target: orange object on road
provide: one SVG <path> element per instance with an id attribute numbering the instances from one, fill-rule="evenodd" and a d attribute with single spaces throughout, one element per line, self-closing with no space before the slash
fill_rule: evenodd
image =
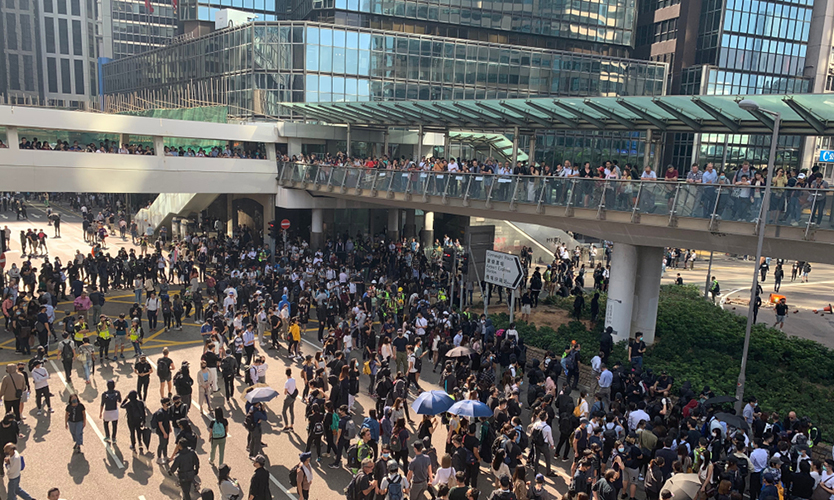
<path id="1" fill-rule="evenodd" d="M 830 314 L 832 313 L 832 308 L 831 304 L 830 304 L 826 306 L 821 310 L 815 309 L 812 311 L 816 314 L 820 313 L 818 312 L 826 313 L 826 312 Z"/>
<path id="2" fill-rule="evenodd" d="M 783 295 L 775 294 L 776 293 L 771 293 L 770 296 L 770 303 L 775 303 L 782 299 L 787 298 Z"/>

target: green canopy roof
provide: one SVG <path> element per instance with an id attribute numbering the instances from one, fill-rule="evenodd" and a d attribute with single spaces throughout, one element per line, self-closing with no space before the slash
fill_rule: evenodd
<path id="1" fill-rule="evenodd" d="M 501 100 L 347 102 L 339 103 L 283 103 L 292 111 L 308 119 L 329 123 L 375 128 L 423 126 L 427 130 L 465 129 L 498 130 L 518 127 L 522 129 L 550 129 L 630 131 L 651 129 L 660 132 L 683 132 L 757 134 L 767 134 L 772 131 L 773 120 L 766 112 L 741 110 L 737 103 L 743 99 L 752 99 L 762 108 L 782 114 L 781 132 L 790 135 L 834 135 L 834 94 L 801 94 L 788 96 L 768 95 L 734 96 L 683 96 L 507 99 Z"/>
<path id="2" fill-rule="evenodd" d="M 512 161 L 513 142 L 502 134 L 490 133 L 452 132 L 451 131 L 450 136 L 451 140 L 476 146 L 481 145 L 491 146 L 495 151 L 498 154 L 508 161 Z M 520 149 L 517 152 L 517 161 L 524 162 L 528 160 L 528 155 Z"/>

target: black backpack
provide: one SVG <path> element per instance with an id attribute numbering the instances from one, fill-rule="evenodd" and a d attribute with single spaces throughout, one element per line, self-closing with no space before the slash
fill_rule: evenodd
<path id="1" fill-rule="evenodd" d="M 531 434 L 531 439 L 532 443 L 538 447 L 544 447 L 545 441 L 543 433 L 540 428 L 534 428 Z"/>
<path id="2" fill-rule="evenodd" d="M 63 344 L 62 348 L 61 353 L 62 360 L 71 360 L 73 357 L 73 350 L 71 346 L 68 341 L 64 341 Z"/>
<path id="3" fill-rule="evenodd" d="M 170 365 L 166 358 L 163 357 L 158 360 L 157 365 L 157 372 L 158 376 L 163 377 L 168 377 L 170 374 Z"/>
<path id="4" fill-rule="evenodd" d="M 290 484 L 293 488 L 298 486 L 297 479 L 297 474 L 299 469 L 299 465 L 297 464 L 291 469 L 290 469 L 288 477 Z"/>

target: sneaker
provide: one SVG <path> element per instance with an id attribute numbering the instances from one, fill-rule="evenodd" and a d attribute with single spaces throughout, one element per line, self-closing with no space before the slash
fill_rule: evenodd
<path id="1" fill-rule="evenodd" d="M 49 408 L 49 412 L 50 414 L 54 413 L 54 409 L 53 408 Z"/>
<path id="2" fill-rule="evenodd" d="M 39 411 L 38 409 L 36 415 L 40 416 L 42 414 L 42 410 L 39 409 Z"/>
<path id="3" fill-rule="evenodd" d="M 328 467 L 332 469 L 339 469 L 341 468 L 341 464 L 339 463 L 330 463 Z"/>
<path id="4" fill-rule="evenodd" d="M 144 448 L 140 446 L 139 451 L 140 454 L 144 454 L 145 453 Z"/>
<path id="5" fill-rule="evenodd" d="M 119 358 L 115 356 L 114 355 L 113 361 L 118 361 Z"/>
<path id="6" fill-rule="evenodd" d="M 644 476 L 641 474 L 639 474 L 638 479 L 638 481 L 644 481 Z"/>
<path id="7" fill-rule="evenodd" d="M 121 359 L 125 359 L 125 358 L 124 354 L 121 354 L 120 357 Z"/>
<path id="8" fill-rule="evenodd" d="M 130 445 L 129 449 L 132 450 L 136 449 L 135 448 L 134 445 Z"/>

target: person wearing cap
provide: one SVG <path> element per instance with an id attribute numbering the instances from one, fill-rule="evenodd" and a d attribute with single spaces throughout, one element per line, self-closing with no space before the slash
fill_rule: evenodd
<path id="1" fill-rule="evenodd" d="M 259 454 L 253 458 L 253 465 L 255 469 L 249 485 L 249 492 L 247 500 L 272 500 L 272 495 L 270 489 L 270 477 L 269 473 L 265 468 L 266 459 L 263 455 Z"/>
<path id="2" fill-rule="evenodd" d="M 299 500 L 309 500 L 309 492 L 313 479 L 313 473 L 311 465 L 311 452 L 304 452 L 299 455 L 300 464 L 298 464 L 297 475 L 297 492 Z"/>
<path id="3" fill-rule="evenodd" d="M 402 499 L 406 498 L 410 491 L 410 484 L 407 478 L 402 476 L 399 472 L 399 466 L 395 460 L 389 460 L 387 464 L 388 474 L 379 485 L 377 490 L 377 494 L 382 496 L 387 500 L 394 497 Z M 396 495 L 391 495 L 388 493 L 396 493 Z"/>
<path id="4" fill-rule="evenodd" d="M 776 485 L 776 480 L 772 473 L 766 473 L 762 475 L 763 486 L 762 486 L 759 498 L 763 500 L 779 499 L 780 497 L 779 491 Z"/>
<path id="5" fill-rule="evenodd" d="M 77 315 L 77 319 L 73 325 L 73 339 L 76 343 L 76 347 L 80 347 L 82 345 L 83 341 L 87 334 L 89 334 L 88 325 L 84 315 Z"/>
<path id="6" fill-rule="evenodd" d="M 143 355 L 141 347 L 144 337 L 144 331 L 141 325 L 141 321 L 138 317 L 131 320 L 131 325 L 128 332 L 128 337 L 134 349 L 134 358 Z"/>
<path id="7" fill-rule="evenodd" d="M 229 465 L 225 464 L 221 464 L 218 471 L 218 475 L 219 491 L 221 496 L 221 500 L 235 500 L 242 499 L 244 496 L 238 480 L 230 477 L 230 473 L 231 469 Z"/>
<path id="8" fill-rule="evenodd" d="M 96 326 L 96 330 L 98 335 L 99 352 L 100 362 L 103 366 L 104 361 L 109 359 L 109 345 L 112 336 L 110 330 L 112 326 L 110 319 L 102 313 Z"/>
<path id="9" fill-rule="evenodd" d="M 176 474 L 182 491 L 183 500 L 191 500 L 191 491 L 194 487 L 194 482 L 196 477 L 199 472 L 200 462 L 199 458 L 188 442 L 185 438 L 180 438 L 174 452 L 174 457 L 169 470 L 170 475 Z"/>
<path id="10" fill-rule="evenodd" d="M 120 313 L 118 319 L 113 322 L 113 326 L 115 330 L 114 341 L 114 356 L 113 360 L 117 361 L 119 356 L 124 360 L 124 350 L 127 338 L 127 334 L 128 324 L 125 318 L 125 313 Z"/>

